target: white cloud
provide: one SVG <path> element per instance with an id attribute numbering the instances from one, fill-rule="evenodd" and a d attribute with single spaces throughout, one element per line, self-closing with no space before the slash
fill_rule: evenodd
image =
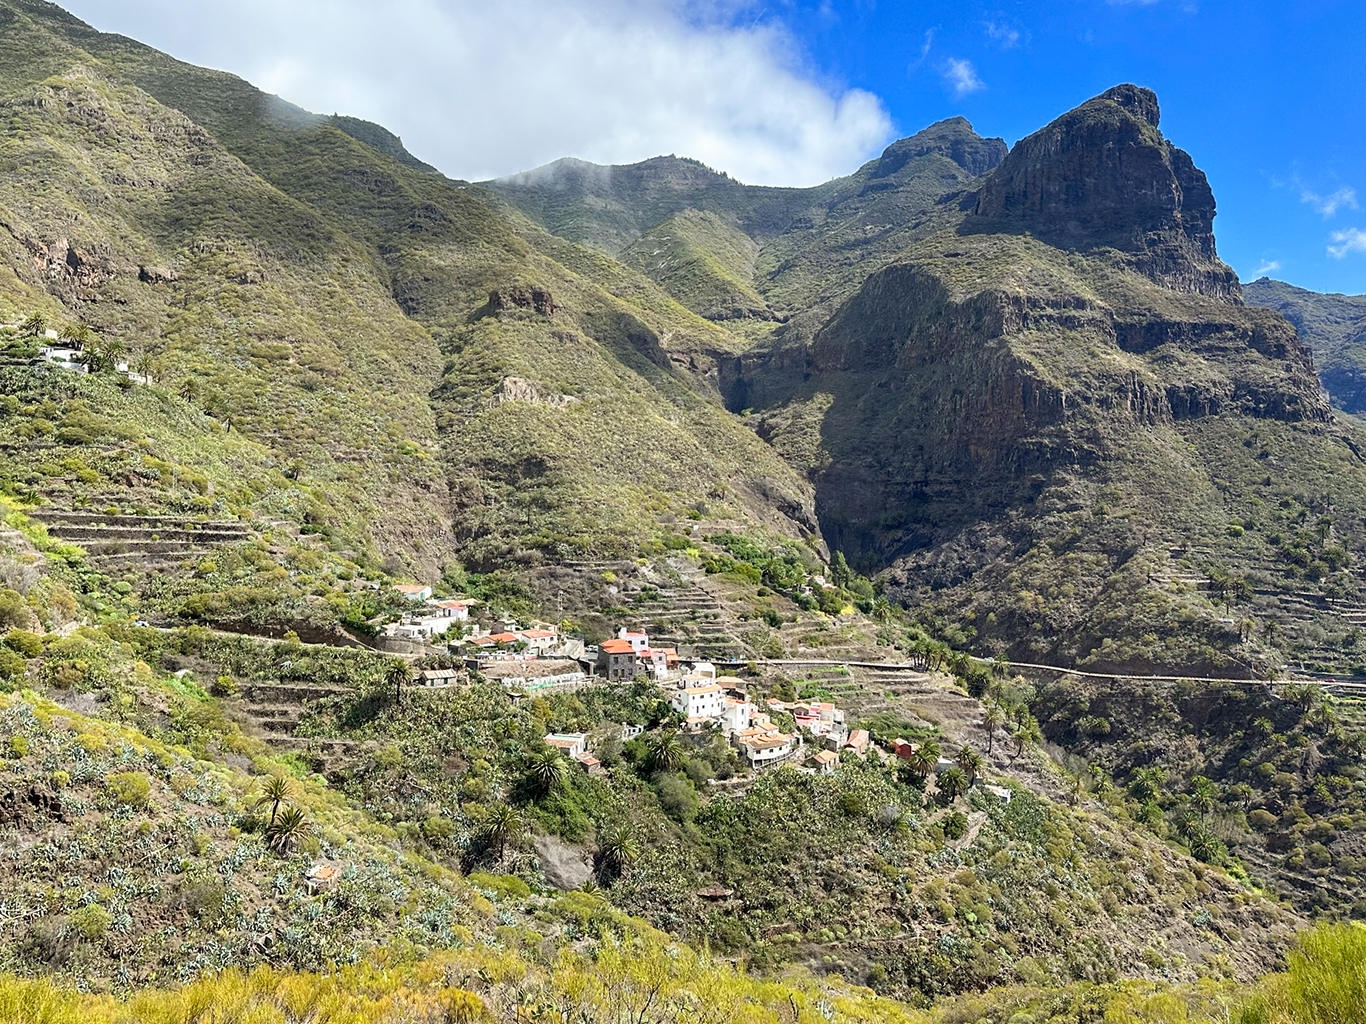
<path id="1" fill-rule="evenodd" d="M 1251 276 L 1252 281 L 1273 273 L 1280 270 L 1282 266 L 1281 262 L 1276 260 L 1263 260 L 1253 272 Z"/>
<path id="2" fill-rule="evenodd" d="M 1331 241 L 1338 244 L 1328 246 L 1328 255 L 1336 259 L 1342 259 L 1350 253 L 1357 252 L 1366 253 L 1366 231 L 1355 228 L 1351 228 L 1341 231 L 1334 231 L 1331 236 Z"/>
<path id="3" fill-rule="evenodd" d="M 751 183 L 806 185 L 848 172 L 887 143 L 893 129 L 885 107 L 873 93 L 830 84 L 804 64 L 802 54 L 780 22 L 763 19 L 749 0 L 525 0 L 487 4 L 474 0 L 291 0 L 66 0 L 65 6 L 102 29 L 130 35 L 188 61 L 232 71 L 300 105 L 322 113 L 347 113 L 380 123 L 401 136 L 411 152 L 453 176 L 478 179 L 513 173 L 568 155 L 603 163 L 629 162 L 669 152 L 692 156 Z"/>
<path id="4" fill-rule="evenodd" d="M 995 22 L 986 22 L 985 31 L 988 38 L 1003 49 L 1011 49 L 1020 43 L 1021 34 L 1018 30 L 1008 25 Z"/>
<path id="5" fill-rule="evenodd" d="M 958 97 L 963 97 L 986 88 L 985 83 L 979 78 L 974 67 L 970 61 L 963 59 L 950 58 L 941 65 L 941 73 Z"/>
<path id="6" fill-rule="evenodd" d="M 1301 191 L 1301 201 L 1310 204 L 1326 219 L 1333 217 L 1341 209 L 1345 208 L 1355 210 L 1359 209 L 1358 199 L 1355 190 L 1344 185 L 1328 196 L 1321 196 L 1307 189 Z"/>

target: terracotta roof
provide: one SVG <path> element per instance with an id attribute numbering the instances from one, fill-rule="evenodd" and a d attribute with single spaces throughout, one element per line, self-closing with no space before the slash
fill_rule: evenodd
<path id="1" fill-rule="evenodd" d="M 700 694 L 721 692 L 721 687 L 713 683 L 703 683 L 705 684 L 687 686 L 683 691 L 690 694 Z"/>
<path id="2" fill-rule="evenodd" d="M 647 637 L 647 633 L 644 631 L 628 631 L 625 632 L 625 637 L 636 637 L 643 638 Z"/>
<path id="3" fill-rule="evenodd" d="M 402 585 L 397 585 L 394 589 L 400 593 L 409 594 L 421 593 L 421 591 L 431 589 L 429 585 L 413 584 L 406 584 Z"/>
<path id="4" fill-rule="evenodd" d="M 519 633 L 520 636 L 531 639 L 540 639 L 555 638 L 555 633 L 543 630 L 524 630 Z"/>
<path id="5" fill-rule="evenodd" d="M 702 898 L 709 899 L 723 899 L 728 898 L 733 895 L 733 890 L 725 888 L 717 884 L 713 884 L 697 891 L 696 895 Z"/>
<path id="6" fill-rule="evenodd" d="M 634 649 L 628 640 L 620 639 L 615 639 L 604 642 L 600 646 L 600 650 L 608 654 L 619 654 L 634 653 Z"/>
<path id="7" fill-rule="evenodd" d="M 743 745 L 759 750 L 776 748 L 790 743 L 792 739 L 791 735 L 781 734 L 772 734 L 763 736 L 749 737 L 742 740 Z"/>
<path id="8" fill-rule="evenodd" d="M 492 642 L 501 644 L 512 643 L 516 642 L 519 638 L 516 634 L 507 632 L 494 634 L 489 637 Z"/>
<path id="9" fill-rule="evenodd" d="M 822 764 L 828 764 L 837 760 L 838 756 L 834 751 L 826 750 L 822 750 L 814 755 L 812 759 Z"/>
<path id="10" fill-rule="evenodd" d="M 456 609 L 463 609 L 469 607 L 466 603 L 461 601 L 444 600 L 430 602 L 437 607 Z"/>

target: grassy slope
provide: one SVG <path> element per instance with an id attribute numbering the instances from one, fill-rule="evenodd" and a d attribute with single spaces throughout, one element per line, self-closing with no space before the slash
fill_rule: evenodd
<path id="1" fill-rule="evenodd" d="M 476 561 L 518 550 L 622 551 L 652 535 L 659 503 L 645 492 L 653 487 L 669 492 L 664 509 L 721 496 L 736 478 L 773 479 L 801 505 L 803 483 L 741 427 L 726 420 L 691 371 L 707 368 L 677 361 L 692 350 L 734 347 L 729 336 L 689 313 L 629 271 L 559 243 L 550 256 L 538 230 L 495 212 L 475 191 L 393 161 L 325 122 L 263 96 L 241 81 L 181 64 L 134 43 L 62 22 L 56 27 L 164 101 L 191 115 L 255 172 L 309 211 L 311 223 L 330 227 L 340 247 L 356 250 L 344 263 L 373 273 L 385 291 L 355 303 L 401 320 L 392 346 L 414 331 L 423 343 L 402 345 L 422 379 L 407 393 L 376 384 L 397 417 L 441 416 L 441 439 L 407 425 L 369 425 L 369 433 L 389 437 L 409 463 L 431 473 L 443 468 L 429 457 L 439 449 L 457 492 L 452 501 L 456 537 L 478 543 L 468 554 Z M 481 315 L 490 292 L 526 284 L 549 288 L 561 310 L 550 320 Z M 528 380 L 543 391 L 587 399 L 564 411 L 490 402 L 508 376 Z M 445 503 L 443 480 L 424 483 L 417 473 L 415 514 L 428 502 Z M 446 376 L 433 406 L 424 400 L 443 364 L 426 340 L 430 331 L 445 352 Z M 530 472 L 540 482 L 523 488 L 530 460 L 547 459 L 555 468 Z M 308 295 L 314 309 L 335 309 L 337 294 Z M 395 540 L 447 546 L 412 529 Z M 741 503 L 729 502 L 727 513 L 745 514 Z M 439 523 L 453 513 L 444 509 L 429 519 Z M 356 355 L 374 350 L 364 337 Z"/>
<path id="2" fill-rule="evenodd" d="M 645 233 L 619 256 L 623 262 L 652 278 L 689 308 L 709 319 L 723 320 L 770 316 L 766 304 L 753 288 L 754 264 L 759 248 L 750 238 L 712 214 L 689 210 L 675 215 Z"/>

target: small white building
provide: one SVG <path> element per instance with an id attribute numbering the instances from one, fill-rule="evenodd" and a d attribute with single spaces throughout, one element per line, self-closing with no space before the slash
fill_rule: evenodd
<path id="1" fill-rule="evenodd" d="M 469 615 L 469 606 L 466 602 L 457 600 L 437 600 L 429 598 L 425 602 L 429 609 L 429 616 L 436 618 L 449 618 L 461 622 L 468 621 Z"/>
<path id="2" fill-rule="evenodd" d="M 421 604 L 431 599 L 433 595 L 432 586 L 419 584 L 403 584 L 395 586 L 395 590 L 407 600 L 416 604 Z"/>
<path id="3" fill-rule="evenodd" d="M 724 695 L 721 687 L 714 682 L 694 681 L 684 680 L 682 685 L 673 692 L 670 701 L 675 710 L 688 719 L 701 718 L 716 719 L 721 717 L 724 711 Z"/>
<path id="4" fill-rule="evenodd" d="M 556 648 L 559 642 L 557 633 L 551 630 L 539 629 L 516 630 L 516 635 L 526 644 L 528 649 L 542 653 L 548 652 Z"/>
<path id="5" fill-rule="evenodd" d="M 39 349 L 39 358 L 43 364 L 50 366 L 83 374 L 88 373 L 88 367 L 81 357 L 79 349 L 59 346 L 46 346 Z"/>
<path id="6" fill-rule="evenodd" d="M 769 731 L 762 727 L 757 727 L 735 734 L 733 741 L 742 754 L 748 758 L 752 768 L 756 769 L 783 759 L 792 753 L 795 739 L 793 735 Z"/>
<path id="7" fill-rule="evenodd" d="M 744 731 L 752 727 L 755 707 L 750 701 L 738 697 L 726 696 L 723 698 L 722 717 L 722 730 L 728 735 Z"/>
<path id="8" fill-rule="evenodd" d="M 562 750 L 568 757 L 577 759 L 586 752 L 588 740 L 587 734 L 557 734 L 553 733 L 545 735 L 544 739 L 545 745 Z"/>
<path id="9" fill-rule="evenodd" d="M 982 787 L 985 792 L 997 798 L 1003 803 L 1010 803 L 1013 795 L 1012 791 L 1005 787 L 994 785 L 986 785 Z"/>

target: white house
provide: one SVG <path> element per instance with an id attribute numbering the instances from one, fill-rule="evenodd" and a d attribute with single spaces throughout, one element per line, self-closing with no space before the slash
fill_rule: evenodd
<path id="1" fill-rule="evenodd" d="M 756 709 L 752 703 L 739 697 L 725 696 L 723 700 L 722 717 L 722 729 L 728 735 L 746 730 L 752 727 L 752 717 Z"/>
<path id="2" fill-rule="evenodd" d="M 713 682 L 684 680 L 682 685 L 672 693 L 670 701 L 672 706 L 687 719 L 700 718 L 716 719 L 721 717 L 724 711 L 724 695 L 721 687 Z"/>
<path id="3" fill-rule="evenodd" d="M 780 760 L 788 756 L 794 749 L 794 735 L 769 731 L 762 727 L 755 727 L 736 734 L 733 739 L 740 752 L 746 756 L 752 767 L 756 769 Z"/>
<path id="4" fill-rule="evenodd" d="M 417 604 L 424 603 L 432 598 L 433 590 L 431 586 L 419 584 L 403 584 L 395 586 L 395 590 L 410 602 Z"/>
<path id="5" fill-rule="evenodd" d="M 562 750 L 569 758 L 578 758 L 586 752 L 588 738 L 586 734 L 552 734 L 545 735 L 544 739 L 545 745 Z"/>
<path id="6" fill-rule="evenodd" d="M 635 652 L 639 653 L 650 646 L 647 633 L 644 631 L 631 631 L 623 627 L 619 630 L 618 639 L 627 641 Z"/>
<path id="7" fill-rule="evenodd" d="M 558 637 L 557 632 L 541 629 L 516 630 L 516 635 L 526 644 L 528 649 L 543 653 L 554 649 L 558 644 Z"/>
<path id="8" fill-rule="evenodd" d="M 437 600 L 428 598 L 426 604 L 430 610 L 429 617 L 448 618 L 463 622 L 469 619 L 469 604 L 463 601 L 453 600 Z"/>

